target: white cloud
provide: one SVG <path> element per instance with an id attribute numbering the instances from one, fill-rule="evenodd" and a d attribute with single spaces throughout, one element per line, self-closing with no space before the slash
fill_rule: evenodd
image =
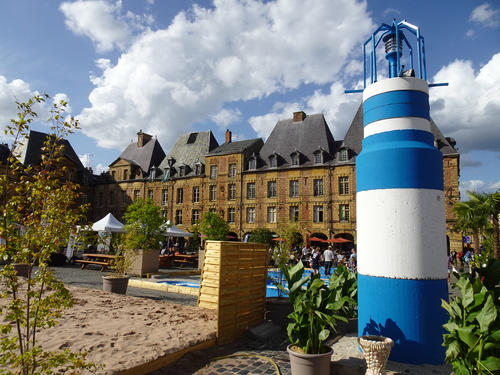
<path id="1" fill-rule="evenodd" d="M 89 96 L 91 107 L 84 109 L 79 116 L 85 133 L 98 141 L 98 146 L 110 148 L 123 148 L 129 138 L 141 128 L 148 133 L 157 135 L 167 149 L 180 133 L 187 132 L 190 124 L 221 116 L 222 107 L 228 109 L 239 102 L 264 98 L 274 93 L 286 93 L 306 83 L 319 85 L 331 84 L 365 39 L 375 27 L 369 17 L 365 2 L 318 0 L 308 5 L 307 16 L 297 9 L 303 9 L 302 0 L 279 0 L 265 3 L 256 1 L 214 0 L 212 8 L 206 9 L 196 5 L 187 13 L 178 14 L 167 29 L 142 34 L 120 58 L 115 65 L 100 62 L 101 76 L 91 78 L 96 87 Z M 349 70 L 360 69 L 352 63 Z"/>
<path id="2" fill-rule="evenodd" d="M 98 52 L 108 52 L 115 49 L 124 50 L 130 45 L 135 31 L 141 31 L 145 29 L 143 25 L 151 22 L 150 17 L 146 16 L 138 16 L 129 11 L 124 15 L 121 14 L 122 8 L 122 1 L 118 0 L 114 2 L 103 0 L 79 0 L 72 2 L 62 2 L 59 8 L 66 18 L 65 22 L 67 27 L 76 34 L 90 38 L 95 45 Z"/>
<path id="3" fill-rule="evenodd" d="M 492 6 L 488 3 L 484 3 L 475 8 L 472 12 L 470 19 L 475 22 L 481 24 L 485 27 L 496 28 L 500 26 L 500 10 L 492 8 Z"/>
<path id="4" fill-rule="evenodd" d="M 237 109 L 224 109 L 212 117 L 212 120 L 216 123 L 218 127 L 222 130 L 240 121 L 242 116 L 241 110 Z"/>
<path id="5" fill-rule="evenodd" d="M 500 152 L 500 143 L 497 136 L 492 136 L 498 134 L 498 120 L 500 116 L 500 52 L 492 57 L 490 61 L 476 72 L 473 67 L 472 62 L 457 60 L 440 70 L 433 78 L 433 82 L 449 82 L 449 87 L 430 88 L 431 114 L 444 135 L 454 137 L 462 153 L 477 150 Z"/>

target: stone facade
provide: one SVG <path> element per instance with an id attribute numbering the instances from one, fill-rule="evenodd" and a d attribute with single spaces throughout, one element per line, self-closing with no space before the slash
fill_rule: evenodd
<path id="1" fill-rule="evenodd" d="M 297 112 L 289 119 L 279 121 L 265 143 L 260 139 L 232 142 L 231 132 L 227 131 L 224 144 L 219 145 L 210 131 L 182 134 L 168 154 L 150 152 L 140 166 L 135 159 L 127 158 L 128 149 L 116 160 L 94 186 L 94 195 L 92 221 L 97 221 L 111 211 L 119 220 L 129 204 L 138 198 L 151 198 L 162 208 L 165 218 L 184 230 L 190 231 L 203 213 L 211 211 L 219 214 L 229 223 L 231 230 L 230 237 L 242 240 L 255 229 L 265 227 L 277 232 L 280 222 L 295 221 L 304 239 L 314 236 L 326 239 L 343 237 L 356 243 L 356 171 L 355 160 L 361 149 L 362 131 L 361 107 L 342 142 L 334 139 L 322 114 L 307 115 L 303 112 Z M 450 248 L 460 249 L 461 237 L 450 229 L 455 221 L 452 208 L 459 199 L 458 179 L 459 175 L 459 156 L 453 140 L 444 137 L 432 122 L 437 147 L 443 152 L 447 226 Z M 142 149 L 149 143 L 158 142 L 140 131 L 137 143 L 128 147 Z"/>

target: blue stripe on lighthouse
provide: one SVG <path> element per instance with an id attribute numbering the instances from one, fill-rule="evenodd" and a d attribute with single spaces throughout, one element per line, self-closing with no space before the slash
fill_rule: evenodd
<path id="1" fill-rule="evenodd" d="M 364 117 L 364 125 L 387 118 L 406 117 L 417 117 L 430 119 L 429 98 L 427 93 L 419 91 L 407 90 L 397 91 L 385 92 L 371 97 L 366 100 L 363 105 Z"/>
<path id="2" fill-rule="evenodd" d="M 362 152 L 357 157 L 357 192 L 374 189 L 411 188 L 422 188 L 444 190 L 442 157 L 442 153 L 433 146 L 433 134 L 428 132 L 419 130 L 400 130 L 375 134 L 363 140 Z"/>
<path id="3" fill-rule="evenodd" d="M 409 364 L 416 363 L 442 364 L 444 360 L 445 349 L 442 345 L 444 330 L 441 326 L 447 322 L 446 311 L 441 308 L 441 299 L 448 300 L 448 288 L 446 280 L 414 280 L 392 279 L 381 277 L 374 277 L 358 274 L 358 299 L 363 302 L 363 308 L 359 308 L 358 329 L 358 335 L 380 335 L 389 337 L 395 341 L 395 345 L 392 349 L 390 359 Z"/>

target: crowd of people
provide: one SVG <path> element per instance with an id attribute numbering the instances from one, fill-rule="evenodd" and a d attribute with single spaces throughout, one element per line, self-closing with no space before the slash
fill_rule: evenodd
<path id="1" fill-rule="evenodd" d="M 357 272 L 357 256 L 356 249 L 349 250 L 333 249 L 331 245 L 324 249 L 320 247 L 309 246 L 305 246 L 301 249 L 298 247 L 293 248 L 290 253 L 289 264 L 293 265 L 297 263 L 301 260 L 305 266 L 312 268 L 314 274 L 318 274 L 320 271 L 320 267 L 324 267 L 325 276 L 330 276 L 333 268 L 344 265 L 354 272 Z M 274 249 L 270 248 L 270 253 L 281 250 L 277 248 Z M 270 260 L 271 266 L 275 265 L 271 255 Z"/>

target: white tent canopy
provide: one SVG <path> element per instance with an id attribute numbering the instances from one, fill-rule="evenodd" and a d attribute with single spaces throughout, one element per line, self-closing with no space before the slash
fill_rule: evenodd
<path id="1" fill-rule="evenodd" d="M 192 237 L 192 233 L 187 232 L 182 230 L 174 225 L 172 225 L 165 231 L 165 235 L 168 237 Z"/>
<path id="2" fill-rule="evenodd" d="M 113 213 L 110 213 L 103 218 L 92 225 L 92 230 L 95 231 L 118 232 L 125 232 L 124 225 L 115 218 L 112 214 Z"/>

